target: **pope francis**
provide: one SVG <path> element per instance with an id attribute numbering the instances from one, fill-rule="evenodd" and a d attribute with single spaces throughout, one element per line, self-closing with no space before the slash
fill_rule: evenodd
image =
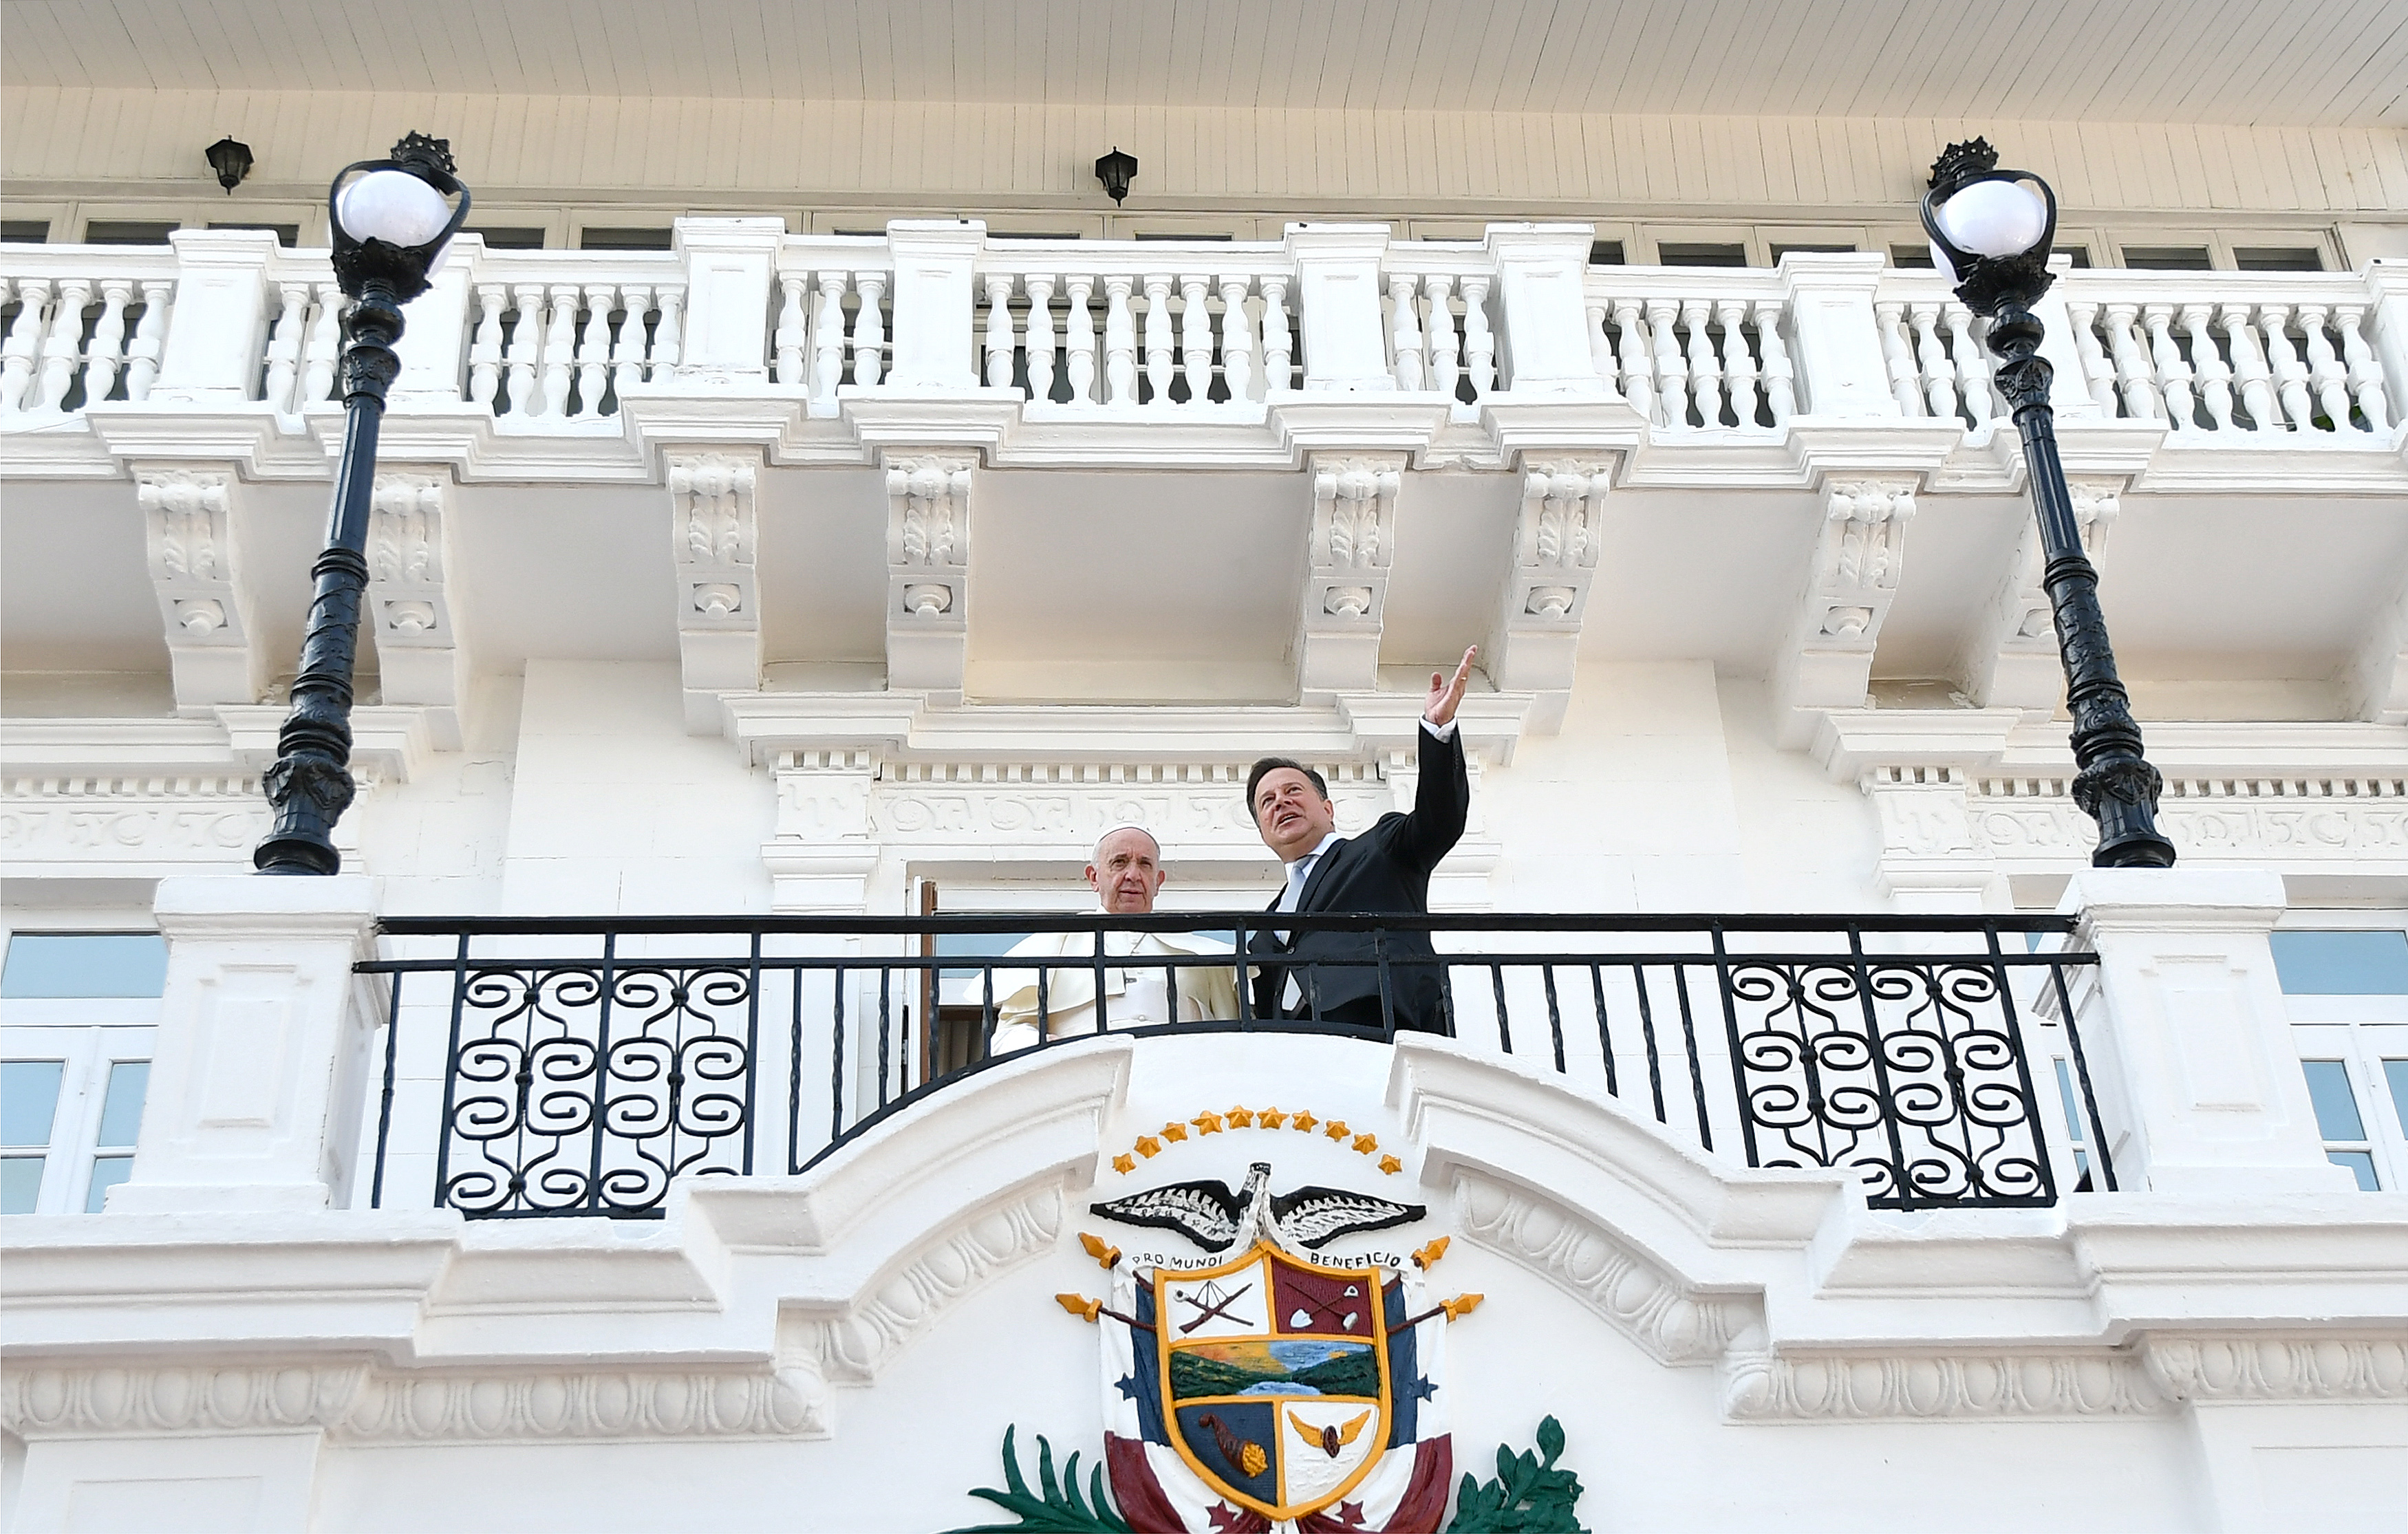
<path id="1" fill-rule="evenodd" d="M 1107 1027 L 1130 1027 L 1168 1022 L 1236 1017 L 1235 968 L 1145 966 L 1143 959 L 1232 953 L 1228 945 L 1189 933 L 1103 933 L 1106 956 L 1132 962 L 1108 965 L 1104 971 Z M 1035 934 L 1010 949 L 1009 957 L 1059 957 L 1076 967 L 1045 967 L 1043 1037 L 1049 1039 L 1096 1032 L 1093 933 L 1070 932 Z M 1097 841 L 1084 876 L 1096 892 L 1099 910 L 1106 915 L 1150 915 L 1156 893 L 1167 876 L 1155 839 L 1140 826 L 1120 825 L 1108 830 Z M 997 1014 L 992 1047 L 996 1055 L 1028 1047 L 1039 1040 L 1039 991 L 1036 970 L 997 970 Z"/>

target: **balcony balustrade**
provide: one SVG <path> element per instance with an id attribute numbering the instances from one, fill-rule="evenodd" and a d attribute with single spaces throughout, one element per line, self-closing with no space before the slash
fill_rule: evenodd
<path id="1" fill-rule="evenodd" d="M 466 236 L 410 314 L 395 409 L 480 408 L 515 433 L 605 433 L 631 393 L 739 389 L 831 420 L 875 397 L 1016 401 L 1024 421 L 1112 419 L 1229 425 L 1297 397 L 1374 394 L 1479 422 L 1491 401 L 1585 402 L 1636 438 L 1706 446 L 1777 437 L 1799 420 L 1867 425 L 1953 419 L 1978 435 L 2002 411 L 1982 331 L 1937 274 L 1889 269 L 1869 255 L 1791 253 L 1777 269 L 1584 266 L 1584 226 L 1497 225 L 1484 242 L 1392 240 L 1383 226 L 1297 225 L 1283 242 L 1005 240 L 972 223 L 896 222 L 884 236 L 790 236 L 767 220 L 682 220 L 673 252 L 488 251 Z M 2061 417 L 2156 423 L 2182 444 L 2394 450 L 2408 369 L 2408 265 L 2378 261 L 2361 274 L 2068 270 L 2048 303 Z M 257 232 L 183 232 L 171 249 L 0 247 L 0 436 L 57 431 L 93 406 L 171 413 L 264 406 L 294 434 L 334 391 L 340 300 L 322 252 L 284 251 Z"/>

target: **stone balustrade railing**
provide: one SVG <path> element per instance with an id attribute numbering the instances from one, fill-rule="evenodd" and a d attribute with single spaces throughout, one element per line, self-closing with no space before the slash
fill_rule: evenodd
<path id="1" fill-rule="evenodd" d="M 494 251 L 464 236 L 410 312 L 394 408 L 478 406 L 527 433 L 600 430 L 631 388 L 732 388 L 800 397 L 811 417 L 840 417 L 847 397 L 973 391 L 1029 413 L 1141 411 L 1154 420 L 1248 418 L 1292 394 L 1412 395 L 1476 421 L 1492 397 L 1619 400 L 1658 441 L 1778 436 L 1794 421 L 1949 420 L 1981 432 L 2003 410 L 1978 322 L 1934 273 L 1888 269 L 1878 255 L 1791 253 L 1777 269 L 1587 266 L 1585 225 L 1493 225 L 1484 241 L 1398 241 L 1380 225 L 1295 225 L 1281 242 L 1010 240 L 974 222 L 899 221 L 881 236 L 793 236 L 766 219 L 685 219 L 670 252 Z M 2178 440 L 2393 448 L 2408 378 L 2408 264 L 2378 261 L 2362 273 L 2067 271 L 2043 304 L 2061 415 L 2161 423 Z M 288 423 L 333 396 L 341 305 L 322 251 L 288 251 L 255 231 L 179 231 L 170 249 L 0 246 L 0 430 L 42 428 L 105 400 L 171 409 L 263 404 Z"/>

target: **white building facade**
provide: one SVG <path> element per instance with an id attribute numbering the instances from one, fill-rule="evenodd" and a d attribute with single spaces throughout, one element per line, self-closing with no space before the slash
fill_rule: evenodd
<path id="1" fill-rule="evenodd" d="M 1455 1480 L 1548 1437 L 1587 1528 L 2375 1528 L 2408 1511 L 2408 23 L 2384 5 L 2079 7 L 2041 24 L 1876 5 L 777 7 L 226 5 L 13 5 L 0 89 L 0 821 L 3 1517 L 11 1529 L 1111 1528 L 1035 1482 L 1038 1436 L 1145 1531 L 1121 1439 L 1240 1481 L 1248 1430 L 1181 1409 L 1181 1275 L 1246 1252 L 1093 1209 L 1177 1183 L 1340 1191 L 1412 1211 L 1306 1249 L 1289 1204 L 1286 1255 L 1479 1307 L 1384 1324 L 1379 1434 L 1276 1392 L 1267 1513 L 1237 1486 L 1180 1527 L 1511 1527 L 1383 1491 L 1445 1434 Z M 1326 772 L 1344 832 L 1412 803 L 1424 684 L 1472 644 L 1470 827 L 1433 881 L 1457 1036 L 1384 1043 L 1243 1026 L 1069 1040 L 980 1067 L 985 957 L 1090 899 L 1078 874 L 1098 832 L 1132 821 L 1161 841 L 1168 912 L 1258 912 L 1282 881 L 1242 806 L 1248 763 L 1290 754 Z M 344 423 L 323 186 L 414 128 L 449 138 L 476 208 L 408 322 L 377 466 L 343 874 L 251 874 Z M 2179 866 L 2092 870 L 2023 458 L 1972 318 L 1924 258 L 1914 206 L 1939 149 L 1980 133 L 2057 190 L 2057 280 L 2042 307 L 2066 470 Z M 1145 1436 L 1140 1373 L 1098 1369 L 1123 1344 L 1159 1352 L 1171 1442 Z M 993 1506 L 1007 1427 L 1041 1513 Z M 222 192 L 201 151 L 225 136 L 254 164 Z M 1090 168 L 1115 147 L 1140 163 L 1118 205 Z"/>

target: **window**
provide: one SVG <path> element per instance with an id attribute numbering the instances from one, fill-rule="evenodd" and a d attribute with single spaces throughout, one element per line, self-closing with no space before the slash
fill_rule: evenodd
<path id="1" fill-rule="evenodd" d="M 1792 251 L 1806 253 L 1854 253 L 1857 248 L 1851 244 L 1803 243 L 1773 243 L 1770 248 L 1773 263 L 1777 265 L 1784 255 Z"/>
<path id="2" fill-rule="evenodd" d="M 0 243 L 47 243 L 50 224 L 47 220 L 0 220 Z"/>
<path id="3" fill-rule="evenodd" d="M 1588 260 L 1588 265 L 1619 265 L 1625 264 L 1625 251 L 1623 243 L 1618 240 L 1600 240 L 1592 241 Z"/>
<path id="4" fill-rule="evenodd" d="M 545 230 L 538 226 L 500 226 L 478 227 L 465 227 L 462 233 L 480 236 L 488 250 L 519 250 L 542 249 L 545 243 Z"/>
<path id="5" fill-rule="evenodd" d="M 85 224 L 83 243 L 100 245 L 163 245 L 168 243 L 167 236 L 180 225 L 174 222 L 108 220 L 92 220 Z"/>
<path id="6" fill-rule="evenodd" d="M 1892 245 L 1888 251 L 1890 265 L 1899 269 L 1934 269 L 1935 265 L 1928 246 Z"/>
<path id="7" fill-rule="evenodd" d="M 1076 231 L 1012 231 L 990 230 L 986 237 L 991 241 L 1053 240 L 1074 240 L 1082 237 Z M 1203 239 L 1216 238 L 1226 239 L 1232 237 L 1226 235 L 1215 236 L 1173 235 L 1153 236 L 1140 234 L 1135 237 L 1140 240 L 1152 238 Z"/>
<path id="8" fill-rule="evenodd" d="M 1745 245 L 1737 243 L 1661 242 L 1658 246 L 1659 263 L 1668 265 L 1743 267 L 1747 265 Z"/>
<path id="9" fill-rule="evenodd" d="M 2232 253 L 2237 269 L 2247 271 L 2321 271 L 2323 267 L 2320 251 L 2312 247 L 2250 248 L 2235 247 Z"/>
<path id="10" fill-rule="evenodd" d="M 672 232 L 667 228 L 587 227 L 580 235 L 580 249 L 585 251 L 668 251 L 672 249 Z"/>
<path id="11" fill-rule="evenodd" d="M 2210 252 L 2206 247 L 2149 247 L 2127 246 L 2122 249 L 2123 264 L 2127 268 L 2158 270 L 2205 270 L 2211 267 Z"/>
<path id="12" fill-rule="evenodd" d="M 2332 996 L 2408 996 L 2408 931 L 2374 929 L 2371 930 L 2279 930 L 2271 935 L 2273 956 L 2282 989 L 2288 995 Z"/>
<path id="13" fill-rule="evenodd" d="M 2089 249 L 2086 246 L 2054 246 L 2051 254 L 2070 258 L 2072 267 L 2076 269 L 2089 269 L 2093 265 Z"/>
<path id="14" fill-rule="evenodd" d="M 280 247 L 291 248 L 298 242 L 299 224 L 233 222 L 211 222 L 206 226 L 211 230 L 259 230 L 274 233 Z"/>
<path id="15" fill-rule="evenodd" d="M 5 1159 L 0 1159 L 0 1213 L 34 1213 L 38 1204 L 64 1068 L 64 1060 L 27 1059 L 0 1062 L 0 1148 L 5 1148 Z"/>
<path id="16" fill-rule="evenodd" d="M 108 1188 L 126 1181 L 131 1171 L 148 1086 L 151 1029 L 34 1026 L 0 1028 L 0 1213 L 100 1212 Z"/>
<path id="17" fill-rule="evenodd" d="M 2348 914 L 2325 912 L 2326 926 L 2280 929 L 2271 935 L 2271 945 L 2322 1144 L 2329 1160 L 2351 1170 L 2360 1188 L 2368 1190 L 2408 1188 L 2408 938 L 2398 912 L 2385 912 L 2365 925 L 2344 926 Z"/>
<path id="18" fill-rule="evenodd" d="M 8 940 L 5 967 L 0 967 L 0 998 L 157 997 L 163 994 L 166 962 L 165 939 L 156 933 L 16 933 Z"/>
<path id="19" fill-rule="evenodd" d="M 2362 1191 L 2376 1191 L 2380 1188 L 2371 1141 L 2349 1077 L 2347 1063 L 2340 1060 L 2306 1060 L 2302 1063 L 2320 1134 L 2326 1143 L 2328 1159 L 2353 1171 Z"/>

